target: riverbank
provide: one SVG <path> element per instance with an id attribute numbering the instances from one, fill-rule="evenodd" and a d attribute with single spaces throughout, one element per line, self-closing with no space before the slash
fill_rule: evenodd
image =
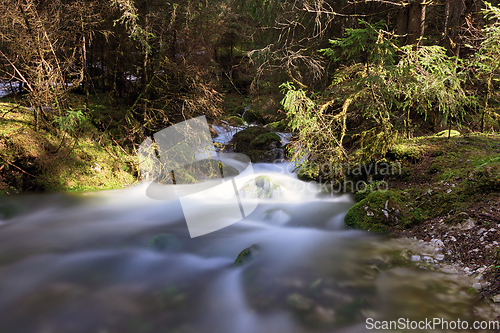
<path id="1" fill-rule="evenodd" d="M 415 138 L 410 140 L 402 140 L 387 154 L 385 162 L 401 164 L 400 171 L 385 176 L 373 175 L 374 179 L 386 182 L 389 190 L 363 193 L 358 196 L 359 202 L 351 208 L 345 219 L 346 224 L 351 227 L 403 236 L 416 240 L 425 250 L 420 254 L 411 255 L 406 258 L 421 266 L 452 273 L 462 273 L 471 277 L 471 291 L 476 290 L 500 315 L 500 246 L 500 135 L 472 133 L 463 135 L 456 134 L 450 138 L 442 135 Z"/>
<path id="2" fill-rule="evenodd" d="M 29 191 L 33 192 L 80 191 L 100 190 L 126 187 L 136 182 L 137 171 L 135 157 L 122 147 L 115 143 L 113 138 L 107 133 L 99 132 L 92 124 L 83 121 L 64 131 L 55 127 L 49 129 L 41 126 L 35 131 L 33 112 L 19 105 L 11 103 L 0 103 L 0 193 L 8 194 Z"/>

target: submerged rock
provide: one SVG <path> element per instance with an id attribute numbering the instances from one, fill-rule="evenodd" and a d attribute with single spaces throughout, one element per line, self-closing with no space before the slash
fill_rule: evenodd
<path id="1" fill-rule="evenodd" d="M 234 263 L 235 266 L 240 266 L 247 262 L 252 261 L 255 256 L 256 255 L 260 253 L 260 248 L 258 245 L 254 244 L 249 247 L 245 249 L 241 252 L 238 255 Z"/>
<path id="2" fill-rule="evenodd" d="M 296 310 L 301 311 L 308 311 L 312 310 L 315 304 L 314 301 L 298 293 L 293 293 L 287 297 L 287 303 L 291 306 Z"/>
<path id="3" fill-rule="evenodd" d="M 175 235 L 167 233 L 163 233 L 152 237 L 148 243 L 148 247 L 154 250 L 160 251 L 163 250 L 168 250 L 175 251 L 179 249 L 180 247 L 180 243 L 178 239 Z"/>
<path id="4" fill-rule="evenodd" d="M 240 191 L 240 195 L 244 197 L 263 198 L 272 198 L 281 195 L 281 190 L 280 186 L 273 181 L 271 177 L 267 176 L 258 176 L 253 180 L 248 182 L 244 185 Z"/>

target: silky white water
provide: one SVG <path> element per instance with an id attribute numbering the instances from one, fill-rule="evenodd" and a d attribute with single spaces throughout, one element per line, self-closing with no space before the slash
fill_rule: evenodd
<path id="1" fill-rule="evenodd" d="M 257 209 L 243 220 L 228 227 L 200 237 L 190 238 L 179 200 L 152 200 L 145 195 L 147 184 L 121 190 L 76 194 L 41 194 L 5 198 L 0 206 L 4 216 L 0 220 L 0 333 L 140 332 L 216 333 L 365 332 L 367 317 L 382 320 L 441 318 L 449 320 L 473 320 L 472 304 L 474 297 L 461 277 L 417 269 L 399 257 L 404 248 L 397 240 L 345 228 L 342 219 L 354 202 L 350 196 L 322 193 L 317 184 L 302 182 L 285 169 L 286 165 L 254 164 L 254 185 L 239 189 L 243 200 L 258 200 Z M 225 209 L 224 203 L 213 201 L 210 205 L 190 206 L 191 215 L 201 219 Z M 238 253 L 254 244 L 258 245 L 260 251 L 241 266 L 234 266 Z"/>

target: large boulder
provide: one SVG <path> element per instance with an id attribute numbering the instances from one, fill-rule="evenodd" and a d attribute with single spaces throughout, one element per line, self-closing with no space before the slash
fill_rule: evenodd
<path id="1" fill-rule="evenodd" d="M 252 126 L 235 134 L 231 142 L 234 151 L 238 153 L 242 153 L 250 157 L 252 162 L 266 162 L 271 163 L 275 160 L 281 158 L 283 154 L 283 150 L 281 148 L 281 137 L 266 127 L 256 126 Z"/>

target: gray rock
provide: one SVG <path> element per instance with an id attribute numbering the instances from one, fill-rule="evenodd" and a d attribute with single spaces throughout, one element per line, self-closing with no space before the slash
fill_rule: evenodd
<path id="1" fill-rule="evenodd" d="M 429 256 L 423 256 L 423 260 L 428 263 L 433 263 L 433 258 Z"/>

